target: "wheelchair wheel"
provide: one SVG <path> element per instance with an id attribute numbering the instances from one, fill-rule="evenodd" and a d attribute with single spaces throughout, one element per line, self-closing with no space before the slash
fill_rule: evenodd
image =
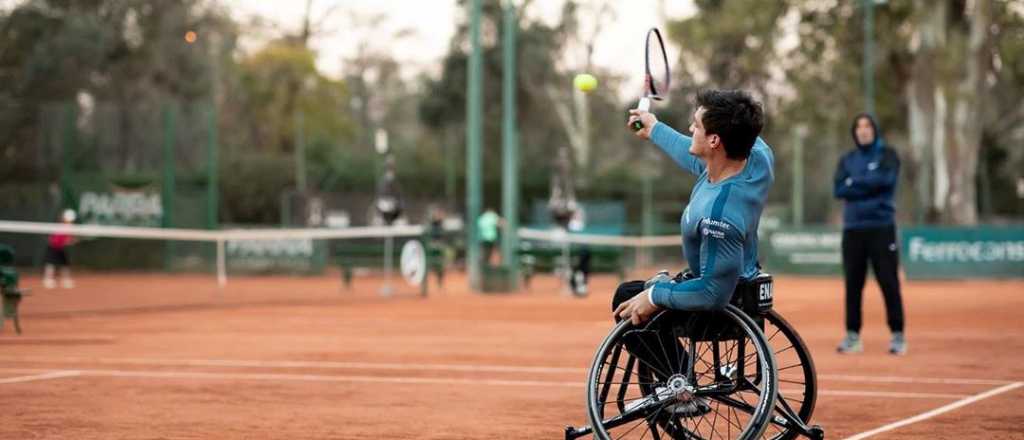
<path id="1" fill-rule="evenodd" d="M 635 327 L 625 320 L 615 327 L 597 351 L 588 375 L 587 396 L 588 416 L 596 438 L 601 440 L 622 439 L 706 439 L 715 438 L 749 440 L 760 438 L 769 423 L 778 390 L 774 357 L 759 328 L 748 316 L 730 304 L 725 310 L 714 312 L 661 312 L 642 327 Z"/>
<path id="2" fill-rule="evenodd" d="M 771 310 L 764 316 L 765 320 L 764 334 L 768 343 L 772 348 L 777 365 L 777 372 L 780 391 L 775 407 L 775 416 L 762 437 L 774 440 L 790 440 L 796 438 L 799 434 L 798 430 L 793 428 L 788 416 L 796 415 L 805 425 L 809 423 L 815 407 L 817 394 L 816 370 L 808 349 L 802 339 L 789 322 L 784 319 L 778 312 Z"/>

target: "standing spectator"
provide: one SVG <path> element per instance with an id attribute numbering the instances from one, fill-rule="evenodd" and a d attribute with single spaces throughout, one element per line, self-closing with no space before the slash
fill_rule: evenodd
<path id="1" fill-rule="evenodd" d="M 393 156 L 387 156 L 385 164 L 385 170 L 377 189 L 377 198 L 375 202 L 375 206 L 384 223 L 389 226 L 391 225 L 402 215 L 404 206 L 402 201 L 401 192 L 397 181 L 395 169 L 395 161 Z"/>
<path id="2" fill-rule="evenodd" d="M 47 247 L 44 259 L 44 267 L 43 286 L 47 289 L 52 289 L 56 287 L 55 272 L 59 269 L 61 273 L 61 284 L 63 288 L 70 289 L 74 287 L 74 283 L 71 276 L 70 265 L 70 260 L 67 253 L 67 247 L 74 243 L 74 238 L 67 232 L 62 231 L 49 236 Z M 61 222 L 65 225 L 69 225 L 73 224 L 76 218 L 75 211 L 69 209 L 62 212 Z"/>
<path id="3" fill-rule="evenodd" d="M 497 214 L 493 208 L 489 207 L 480 215 L 477 221 L 478 232 L 482 248 L 482 261 L 487 264 L 491 264 L 492 256 L 494 249 L 496 248 L 499 237 L 499 227 L 503 224 L 503 219 Z"/>
<path id="4" fill-rule="evenodd" d="M 869 261 L 883 295 L 887 313 L 887 322 L 892 334 L 889 352 L 896 355 L 906 354 L 907 345 L 904 333 L 904 317 L 898 273 L 898 247 L 894 211 L 894 200 L 900 167 L 900 160 L 895 150 L 884 143 L 874 119 L 869 114 L 859 114 L 853 121 L 852 134 L 857 147 L 840 158 L 834 177 L 834 197 L 844 200 L 842 254 L 845 279 L 846 311 L 845 319 L 847 334 L 837 349 L 840 353 L 857 353 L 863 350 L 860 334 L 862 323 L 862 295 Z"/>

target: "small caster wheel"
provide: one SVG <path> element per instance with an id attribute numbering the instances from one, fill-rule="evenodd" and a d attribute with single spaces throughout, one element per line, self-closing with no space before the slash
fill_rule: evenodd
<path id="1" fill-rule="evenodd" d="M 824 431 L 822 427 L 818 425 L 813 425 L 815 426 L 810 427 L 808 431 L 808 435 L 811 439 L 818 440 L 823 440 L 825 435 Z"/>

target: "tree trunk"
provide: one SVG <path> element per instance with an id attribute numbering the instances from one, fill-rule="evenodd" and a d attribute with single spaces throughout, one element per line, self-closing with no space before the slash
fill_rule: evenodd
<path id="1" fill-rule="evenodd" d="M 912 163 L 911 172 L 915 190 L 915 222 L 934 222 L 945 198 L 938 195 L 940 175 L 944 176 L 946 172 L 934 173 L 936 158 L 945 154 L 944 138 L 940 129 L 944 124 L 944 116 L 937 113 L 944 108 L 944 97 L 939 90 L 935 72 L 939 58 L 939 51 L 945 46 L 948 15 L 945 3 L 935 4 L 929 1 L 919 0 L 915 3 L 914 25 L 915 31 L 910 44 L 914 59 L 907 89 L 908 99 L 909 139 Z"/>
<path id="2" fill-rule="evenodd" d="M 949 219 L 953 224 L 975 225 L 978 220 L 976 179 L 979 155 L 981 148 L 983 117 L 980 105 L 985 89 L 985 77 L 990 65 L 990 55 L 989 51 L 991 15 L 991 3 L 987 1 L 976 1 L 970 15 L 965 58 L 965 73 L 958 85 L 958 95 L 951 126 L 953 143 L 948 151 L 950 167 Z"/>
<path id="3" fill-rule="evenodd" d="M 932 127 L 933 135 L 930 155 L 933 160 L 932 165 L 934 172 L 932 210 L 935 217 L 943 220 L 947 219 L 946 213 L 950 182 L 949 168 L 946 161 L 947 139 L 947 117 L 948 99 L 944 87 L 938 85 L 934 90 L 934 110 L 932 116 Z"/>

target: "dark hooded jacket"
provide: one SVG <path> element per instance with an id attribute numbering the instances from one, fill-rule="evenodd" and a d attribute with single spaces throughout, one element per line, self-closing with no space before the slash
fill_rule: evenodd
<path id="1" fill-rule="evenodd" d="M 851 130 L 856 148 L 841 156 L 834 175 L 834 197 L 845 200 L 844 213 L 844 229 L 860 229 L 892 225 L 895 221 L 894 217 L 895 211 L 894 201 L 900 168 L 900 161 L 896 151 L 885 144 L 875 121 L 870 115 L 860 114 L 854 118 Z M 864 145 L 858 144 L 855 133 L 857 121 L 865 117 L 870 121 L 875 130 L 875 138 L 872 143 Z"/>

